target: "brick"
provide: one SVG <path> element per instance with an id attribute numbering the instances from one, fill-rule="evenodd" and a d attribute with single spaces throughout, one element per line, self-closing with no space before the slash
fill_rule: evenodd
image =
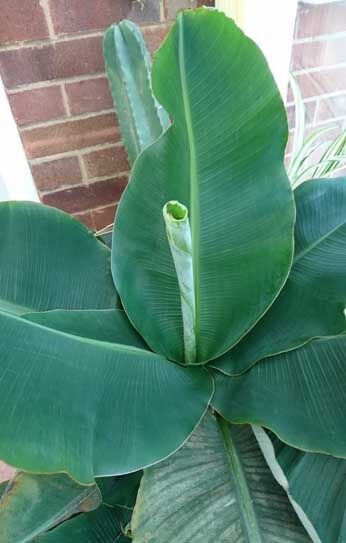
<path id="1" fill-rule="evenodd" d="M 316 67 L 342 63 L 346 63 L 346 37 L 341 37 L 321 41 L 298 43 L 293 45 L 292 51 L 291 70 L 297 70 L 306 69 Z"/>
<path id="2" fill-rule="evenodd" d="M 214 7 L 215 5 L 215 0 L 197 0 L 197 5 L 198 7 L 205 6 Z"/>
<path id="3" fill-rule="evenodd" d="M 341 95 L 333 96 L 323 99 L 321 99 L 319 103 L 317 115 L 317 122 L 322 121 L 329 120 L 333 120 L 334 118 L 346 116 L 346 94 Z"/>
<path id="4" fill-rule="evenodd" d="M 77 157 L 66 157 L 59 159 L 37 164 L 31 166 L 31 169 L 34 179 L 37 188 L 42 191 L 54 190 L 64 185 L 80 184 L 83 181 L 78 159 Z"/>
<path id="5" fill-rule="evenodd" d="M 142 29 L 145 40 L 149 51 L 152 55 L 160 46 L 167 34 L 169 29 L 169 25 L 164 24 L 154 27 L 144 28 Z"/>
<path id="6" fill-rule="evenodd" d="M 106 176 L 110 176 L 127 171 L 130 169 L 127 158 L 126 152 L 123 146 L 107 149 L 94 151 L 83 155 L 83 159 L 87 172 L 88 178 L 92 178 Z"/>
<path id="7" fill-rule="evenodd" d="M 5 85 L 9 89 L 21 85 L 37 82 L 88 74 L 92 74 L 104 72 L 104 65 L 102 49 L 102 36 L 86 37 L 58 43 L 55 45 L 50 44 L 32 47 L 21 48 L 13 50 L 6 50 L 0 51 L 0 69 Z"/>
<path id="8" fill-rule="evenodd" d="M 3 0 L 1 4 L 0 31 L 0 43 L 40 39 L 48 37 L 49 33 L 44 13 L 39 0 Z"/>
<path id="9" fill-rule="evenodd" d="M 10 479 L 14 476 L 16 470 L 2 462 L 0 462 L 0 483 L 1 483 Z"/>
<path id="10" fill-rule="evenodd" d="M 306 122 L 307 124 L 311 124 L 313 122 L 316 109 L 316 101 L 311 101 L 313 102 L 306 102 L 304 103 L 305 109 L 305 116 Z M 294 128 L 295 124 L 295 106 L 291 105 L 287 107 L 287 112 L 289 128 L 290 129 Z"/>
<path id="11" fill-rule="evenodd" d="M 96 79 L 86 80 L 70 83 L 65 85 L 70 110 L 73 115 L 89 112 L 95 112 L 113 108 L 113 103 L 107 80 L 104 78 L 98 78 Z"/>
<path id="12" fill-rule="evenodd" d="M 60 86 L 53 86 L 24 91 L 19 91 L 8 96 L 12 111 L 15 119 L 19 125 L 23 125 L 29 123 L 49 120 L 64 117 L 66 113 L 63 101 L 62 92 Z"/>
<path id="13" fill-rule="evenodd" d="M 296 37 L 303 38 L 345 31 L 346 9 L 346 1 L 334 2 L 332 4 L 316 5 L 301 4 L 298 14 L 299 19 L 296 28 Z"/>
<path id="14" fill-rule="evenodd" d="M 115 114 L 107 114 L 90 117 L 85 119 L 67 121 L 63 123 L 58 123 L 44 127 L 39 127 L 21 131 L 21 134 L 23 143 L 26 150 L 26 154 L 29 159 L 47 156 L 92 146 L 99 144 L 119 141 L 120 135 L 116 119 Z"/>
<path id="15" fill-rule="evenodd" d="M 165 0 L 165 9 L 166 17 L 171 20 L 175 19 L 177 12 L 182 9 L 191 8 L 196 8 L 197 6 L 197 0 Z"/>
<path id="16" fill-rule="evenodd" d="M 112 23 L 122 18 L 122 13 L 121 2 L 112 0 L 50 0 L 50 9 L 54 30 L 58 35 L 83 31 L 93 31 L 105 28 Z"/>
<path id="17" fill-rule="evenodd" d="M 87 212 L 75 214 L 73 215 L 74 217 L 75 218 L 81 222 L 91 230 L 95 230 L 95 227 L 92 215 L 93 214 L 89 211 L 87 211 Z"/>
<path id="18" fill-rule="evenodd" d="M 96 230 L 100 230 L 114 223 L 115 214 L 117 206 L 116 204 L 102 208 L 97 209 L 92 211 L 92 215 L 95 227 Z"/>
<path id="19" fill-rule="evenodd" d="M 45 194 L 42 196 L 42 200 L 45 204 L 59 208 L 68 213 L 78 213 L 112 204 L 118 201 L 127 183 L 127 177 L 112 179 L 101 181 L 91 184 Z"/>
<path id="20" fill-rule="evenodd" d="M 134 21 L 138 23 L 151 22 L 160 22 L 160 0 L 124 0 L 123 5 L 123 17 Z"/>
<path id="21" fill-rule="evenodd" d="M 345 90 L 346 80 L 346 66 L 339 67 L 341 68 L 325 69 L 318 71 L 297 75 L 298 82 L 304 98 L 308 98 L 338 91 L 342 91 Z M 293 98 L 289 92 L 289 100 Z"/>

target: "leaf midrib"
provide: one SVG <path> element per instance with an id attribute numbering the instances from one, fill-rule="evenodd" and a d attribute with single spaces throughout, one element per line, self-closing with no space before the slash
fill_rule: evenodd
<path id="1" fill-rule="evenodd" d="M 183 15 L 179 14 L 177 21 L 179 32 L 179 67 L 183 104 L 186 125 L 188 145 L 190 152 L 190 217 L 192 245 L 193 276 L 194 280 L 195 312 L 195 334 L 197 353 L 198 352 L 200 329 L 200 273 L 199 269 L 200 259 L 200 220 L 199 193 L 197 169 L 197 159 L 191 109 L 186 76 L 183 22 Z"/>
<path id="2" fill-rule="evenodd" d="M 327 232 L 322 236 L 319 238 L 314 242 L 310 244 L 295 257 L 293 262 L 293 266 L 297 264 L 304 256 L 314 250 L 320 244 L 329 237 L 333 235 L 336 231 L 345 226 L 346 222 L 346 221 L 342 221 L 342 222 L 338 224 L 332 229 Z"/>
<path id="3" fill-rule="evenodd" d="M 254 511 L 253 503 L 242 465 L 239 459 L 232 437 L 228 422 L 220 416 L 217 416 L 217 418 L 227 457 L 235 485 L 235 491 L 237 495 L 240 510 L 243 521 L 243 525 L 246 531 L 248 537 L 248 541 L 252 543 L 263 543 L 263 539 L 261 535 L 255 510 Z"/>

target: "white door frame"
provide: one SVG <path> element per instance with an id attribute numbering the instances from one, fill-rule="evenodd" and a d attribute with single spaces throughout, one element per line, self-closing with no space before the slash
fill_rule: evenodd
<path id="1" fill-rule="evenodd" d="M 286 100 L 291 52 L 297 8 L 297 0 L 216 0 L 216 7 L 221 10 L 234 19 L 237 24 L 259 45 L 265 55 L 270 66 L 284 100 Z"/>
<path id="2" fill-rule="evenodd" d="M 0 200 L 24 200 L 39 201 L 38 193 L 34 184 L 30 169 L 20 137 L 16 123 L 13 117 L 9 103 L 3 83 L 0 76 Z"/>

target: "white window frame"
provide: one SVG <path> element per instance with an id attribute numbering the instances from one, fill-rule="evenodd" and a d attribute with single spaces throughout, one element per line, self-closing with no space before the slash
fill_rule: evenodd
<path id="1" fill-rule="evenodd" d="M 221 10 L 234 19 L 237 24 L 259 45 L 265 55 L 270 66 L 284 100 L 286 100 L 291 53 L 295 22 L 297 10 L 297 0 L 220 0 L 216 0 L 216 7 Z"/>
<path id="2" fill-rule="evenodd" d="M 31 172 L 20 137 L 17 126 L 12 113 L 3 83 L 0 77 L 0 177 L 0 201 L 9 200 L 24 200 L 39 201 L 39 197 L 33 180 Z"/>

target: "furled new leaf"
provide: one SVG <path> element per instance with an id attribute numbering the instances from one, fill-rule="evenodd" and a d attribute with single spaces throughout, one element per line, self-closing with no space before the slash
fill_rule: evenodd
<path id="1" fill-rule="evenodd" d="M 149 351 L 130 346 L 101 342 L 56 331 L 11 315 L 0 313 L 1 343 L 0 374 L 0 457 L 10 464 L 28 471 L 49 473 L 65 471 L 78 481 L 86 484 L 93 483 L 93 477 L 127 473 L 152 464 L 167 456 L 179 447 L 195 428 L 207 407 L 213 391 L 212 379 L 206 371 L 199 368 L 189 369 L 180 367 Z"/>
<path id="2" fill-rule="evenodd" d="M 172 126 L 152 145 L 143 151 L 135 163 L 130 182 L 119 205 L 113 239 L 112 270 L 122 301 L 131 321 L 152 349 L 173 360 L 184 361 L 183 325 L 178 282 L 166 234 L 162 211 L 164 205 L 171 200 L 177 200 L 187 207 L 191 226 L 195 303 L 196 362 L 204 362 L 224 353 L 250 329 L 273 301 L 286 279 L 292 258 L 294 207 L 290 185 L 283 164 L 283 157 L 287 136 L 286 116 L 280 95 L 263 55 L 254 43 L 229 19 L 219 12 L 202 8 L 195 11 L 181 12 L 153 63 L 152 77 L 154 93 L 173 119 Z"/>
<path id="3" fill-rule="evenodd" d="M 297 215 L 295 230 L 295 254 L 292 268 L 288 279 L 282 291 L 272 306 L 260 321 L 236 347 L 211 364 L 227 374 L 239 374 L 262 358 L 290 350 L 300 346 L 314 338 L 340 334 L 346 330 L 346 321 L 344 312 L 346 304 L 346 178 L 312 180 L 304 183 L 295 191 Z"/>
<path id="4" fill-rule="evenodd" d="M 18 473 L 7 488 L 0 502 L 0 543 L 26 543 L 77 513 L 89 511 L 97 508 L 101 503 L 101 494 L 97 485 L 81 486 L 64 474 L 48 475 L 33 475 L 25 473 Z"/>
<path id="5" fill-rule="evenodd" d="M 286 495 L 274 478 L 267 465 L 249 426 L 233 426 L 221 421 L 221 431 L 212 415 L 208 414 L 186 444 L 171 458 L 145 471 L 140 488 L 131 525 L 134 543 L 179 543 L 183 542 L 204 543 L 208 542 L 227 543 L 308 543 L 310 540 L 294 512 Z"/>
<path id="6" fill-rule="evenodd" d="M 20 314 L 32 311 L 44 311 L 54 309 L 108 309 L 117 307 L 119 301 L 112 279 L 110 268 L 110 251 L 94 237 L 93 233 L 72 217 L 56 209 L 30 202 L 1 202 L 0 210 L 0 310 Z"/>
<path id="7" fill-rule="evenodd" d="M 150 76 L 151 66 L 151 60 L 142 35 L 137 26 L 130 21 L 125 20 L 116 25 L 112 25 L 106 32 L 104 39 L 104 54 L 107 74 L 120 125 L 123 142 L 127 150 L 129 161 L 132 165 L 140 152 L 146 147 L 155 141 L 170 124 L 169 117 L 154 97 L 152 92 Z"/>
<path id="8" fill-rule="evenodd" d="M 288 494 L 289 498 L 299 517 L 314 543 L 345 543 L 346 537 L 346 461 L 327 455 L 308 453 L 290 447 L 282 442 L 272 433 L 266 431 L 259 427 L 254 427 L 254 432 L 263 453 L 275 477 Z"/>
<path id="9" fill-rule="evenodd" d="M 244 374 L 234 377 L 226 376 L 216 372 L 215 377 L 216 390 L 213 400 L 213 407 L 223 416 L 234 423 L 251 423 L 269 428 L 285 442 L 295 447 L 312 452 L 321 452 L 346 458 L 346 413 L 345 409 L 346 397 L 346 366 L 345 361 L 346 335 L 333 338 L 314 340 L 300 348 L 283 354 L 264 359 Z"/>

